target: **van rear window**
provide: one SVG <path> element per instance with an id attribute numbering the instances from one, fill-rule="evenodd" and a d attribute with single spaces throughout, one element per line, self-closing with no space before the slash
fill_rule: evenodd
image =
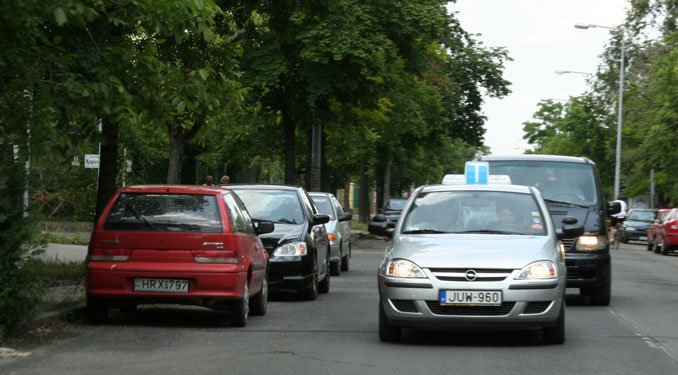
<path id="1" fill-rule="evenodd" d="M 179 194 L 162 194 L 126 193 L 119 196 L 104 223 L 104 229 L 112 230 L 147 231 L 170 232 L 208 232 L 213 233 L 222 231 L 221 219 L 215 195 Z"/>

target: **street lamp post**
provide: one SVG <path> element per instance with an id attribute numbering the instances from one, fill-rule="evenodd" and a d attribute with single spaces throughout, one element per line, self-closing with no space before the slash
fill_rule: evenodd
<path id="1" fill-rule="evenodd" d="M 575 28 L 579 29 L 598 28 L 602 28 L 612 30 L 619 31 L 621 35 L 621 48 L 619 90 L 618 117 L 616 146 L 615 163 L 614 197 L 615 199 L 619 196 L 620 192 L 621 149 L 622 133 L 621 131 L 622 127 L 623 93 L 624 89 L 624 61 L 625 39 L 624 29 L 620 27 L 612 27 L 590 24 L 576 24 Z"/>

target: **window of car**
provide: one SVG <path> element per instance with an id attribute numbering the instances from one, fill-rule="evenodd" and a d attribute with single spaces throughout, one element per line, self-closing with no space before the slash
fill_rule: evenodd
<path id="1" fill-rule="evenodd" d="M 652 222 L 654 219 L 656 215 L 656 211 L 652 210 L 630 210 L 629 215 L 626 220 L 631 220 L 648 222 Z"/>
<path id="2" fill-rule="evenodd" d="M 259 220 L 268 220 L 276 223 L 291 224 L 300 224 L 305 221 L 301 203 L 295 190 L 257 190 L 243 189 L 236 192 L 244 203 L 252 218 Z"/>
<path id="3" fill-rule="evenodd" d="M 332 220 L 336 220 L 336 208 L 334 207 L 332 202 L 328 196 L 311 195 L 312 199 L 321 214 L 325 214 L 329 216 Z"/>
<path id="4" fill-rule="evenodd" d="M 546 221 L 534 197 L 530 194 L 499 192 L 473 191 L 438 191 L 418 194 L 405 217 L 402 233 L 478 233 L 501 234 L 546 235 Z"/>
<path id="5" fill-rule="evenodd" d="M 385 210 L 402 210 L 404 207 L 407 200 L 405 199 L 388 199 L 385 204 L 384 207 Z"/>
<path id="6" fill-rule="evenodd" d="M 119 195 L 104 223 L 104 229 L 113 230 L 146 231 L 191 232 L 222 232 L 222 226 L 216 196 L 212 195 L 188 194 L 129 193 L 124 193 Z"/>
<path id="7" fill-rule="evenodd" d="M 252 221 L 243 205 L 239 203 L 237 197 L 231 194 L 225 194 L 224 198 L 229 214 L 231 225 L 233 229 L 233 232 L 254 235 L 255 233 Z"/>

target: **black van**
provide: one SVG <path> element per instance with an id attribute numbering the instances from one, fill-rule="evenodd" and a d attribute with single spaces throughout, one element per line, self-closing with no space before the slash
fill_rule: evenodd
<path id="1" fill-rule="evenodd" d="M 534 186 L 539 189 L 547 205 L 554 223 L 558 227 L 567 217 L 567 224 L 584 225 L 584 234 L 578 237 L 562 238 L 562 242 L 565 248 L 565 258 L 567 269 L 567 288 L 579 288 L 582 295 L 590 297 L 590 302 L 595 305 L 609 305 L 611 290 L 611 263 L 608 238 L 607 215 L 618 212 L 618 207 L 609 207 L 603 196 L 595 163 L 587 158 L 581 157 L 546 155 L 509 155 L 505 156 L 489 155 L 481 157 L 477 160 L 489 163 L 489 172 L 493 175 L 509 175 L 513 184 Z"/>

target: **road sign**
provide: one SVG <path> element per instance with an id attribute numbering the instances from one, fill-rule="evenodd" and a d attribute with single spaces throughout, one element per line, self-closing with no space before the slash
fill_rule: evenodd
<path id="1" fill-rule="evenodd" d="M 84 167 L 87 168 L 98 169 L 99 167 L 99 155 L 97 154 L 85 154 L 84 157 Z"/>

